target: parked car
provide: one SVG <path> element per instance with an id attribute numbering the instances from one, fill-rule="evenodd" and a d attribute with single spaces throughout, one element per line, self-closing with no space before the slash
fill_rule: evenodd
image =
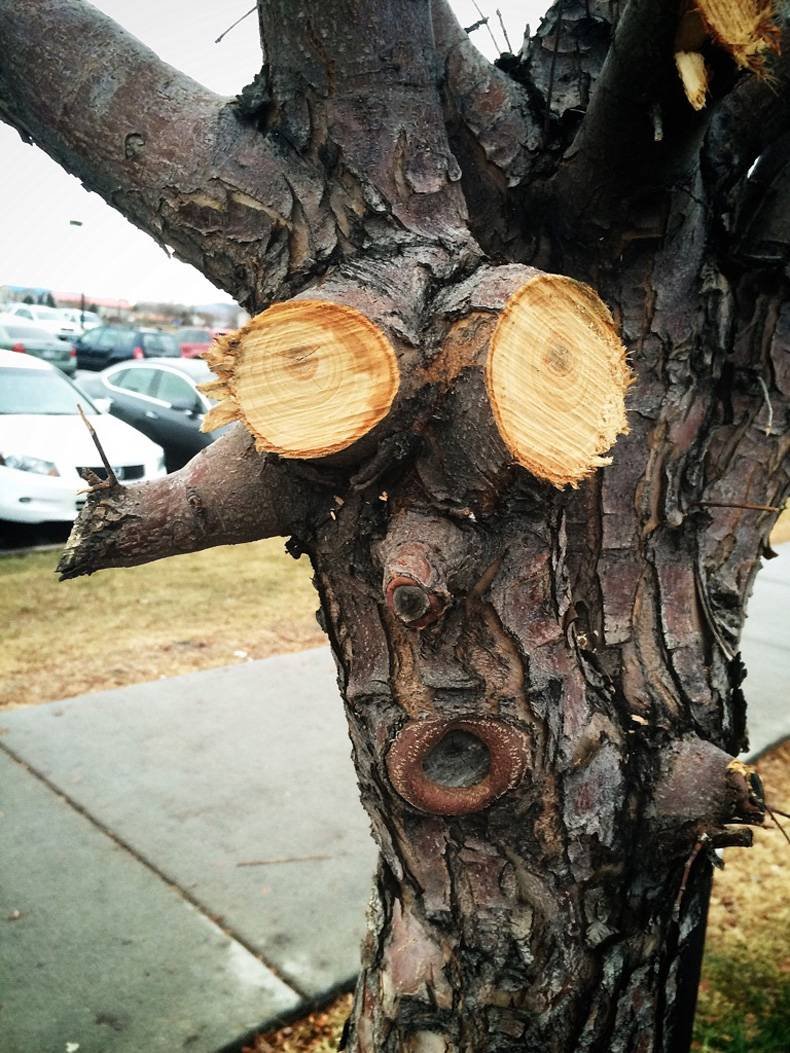
<path id="1" fill-rule="evenodd" d="M 225 334 L 228 330 L 201 328 L 180 328 L 174 335 L 179 345 L 181 356 L 187 358 L 196 358 L 206 352 L 217 337 Z"/>
<path id="2" fill-rule="evenodd" d="M 68 308 L 58 308 L 58 313 L 67 321 L 74 324 L 79 328 L 80 332 L 84 332 L 101 325 L 102 321 L 98 314 L 89 310 L 82 311 L 78 309 Z"/>
<path id="3" fill-rule="evenodd" d="M 120 361 L 153 357 L 179 357 L 179 346 L 171 334 L 148 328 L 131 328 L 116 326 L 100 326 L 85 333 L 77 339 L 77 366 L 82 369 L 101 370 Z"/>
<path id="4" fill-rule="evenodd" d="M 31 356 L 0 350 L 0 519 L 29 523 L 73 520 L 85 500 L 86 483 L 79 473 L 87 467 L 101 477 L 107 476 L 93 440 L 79 414 L 79 405 L 89 418 L 119 480 L 149 480 L 165 475 L 164 456 L 161 447 L 122 421 L 99 411 L 90 399 L 56 368 Z"/>
<path id="5" fill-rule="evenodd" d="M 76 370 L 76 350 L 74 345 L 57 338 L 48 331 L 35 326 L 14 315 L 0 315 L 0 348 L 11 351 L 29 354 L 50 362 L 68 374 L 73 374 Z"/>
<path id="6" fill-rule="evenodd" d="M 199 359 L 151 359 L 144 361 L 132 361 L 111 367 L 94 377 L 81 377 L 77 384 L 93 398 L 110 400 L 109 412 L 135 427 L 164 448 L 168 470 L 173 471 L 181 467 L 203 448 L 211 443 L 224 429 L 203 433 L 200 428 L 205 413 L 213 403 L 197 389 L 196 385 L 210 379 L 212 375 L 206 363 Z"/>
<path id="7" fill-rule="evenodd" d="M 5 306 L 4 312 L 25 321 L 47 330 L 50 334 L 66 341 L 73 342 L 81 334 L 81 327 L 73 322 L 63 318 L 58 309 L 39 305 L 33 305 L 21 303 L 11 303 Z"/>

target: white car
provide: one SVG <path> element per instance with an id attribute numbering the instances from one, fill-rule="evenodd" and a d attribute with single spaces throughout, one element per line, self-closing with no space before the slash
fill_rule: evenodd
<path id="1" fill-rule="evenodd" d="M 121 420 L 102 412 L 59 371 L 44 361 L 25 354 L 0 350 L 0 519 L 29 523 L 73 521 L 85 501 L 84 491 L 89 487 L 78 471 L 88 467 L 101 477 L 105 474 L 96 446 L 78 411 L 79 404 L 93 426 L 119 481 L 145 481 L 166 475 L 162 448 Z"/>
<path id="2" fill-rule="evenodd" d="M 66 322 L 73 323 L 79 328 L 80 332 L 84 332 L 102 325 L 102 320 L 95 312 L 69 308 L 58 308 L 57 312 Z"/>
<path id="3" fill-rule="evenodd" d="M 10 303 L 3 308 L 4 313 L 26 320 L 64 340 L 74 341 L 82 334 L 82 327 L 78 324 L 63 317 L 59 309 L 38 305 L 19 303 Z"/>

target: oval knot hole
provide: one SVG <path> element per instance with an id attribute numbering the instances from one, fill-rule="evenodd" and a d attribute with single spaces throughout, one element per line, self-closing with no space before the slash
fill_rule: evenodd
<path id="1" fill-rule="evenodd" d="M 424 589 L 416 585 L 398 585 L 392 593 L 392 606 L 395 613 L 403 622 L 410 623 L 416 621 L 425 615 L 430 610 L 430 599 Z"/>
<path id="2" fill-rule="evenodd" d="M 452 730 L 424 757 L 422 764 L 424 773 L 432 782 L 445 787 L 468 787 L 476 785 L 488 775 L 491 761 L 489 749 L 479 738 L 463 730 Z"/>

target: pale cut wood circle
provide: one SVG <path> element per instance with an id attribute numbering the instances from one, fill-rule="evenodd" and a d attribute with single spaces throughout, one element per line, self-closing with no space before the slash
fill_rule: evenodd
<path id="1" fill-rule="evenodd" d="M 486 384 L 498 431 L 516 461 L 536 476 L 559 487 L 576 483 L 611 460 L 602 456 L 612 447 L 618 434 L 627 430 L 624 396 L 631 379 L 624 350 L 607 307 L 592 289 L 567 277 L 545 274 L 530 279 L 507 301 L 492 337 L 486 365 Z"/>
<path id="2" fill-rule="evenodd" d="M 739 67 L 751 69 L 759 75 L 766 75 L 766 57 L 769 52 L 779 53 L 781 48 L 781 37 L 779 7 L 773 0 L 696 0 L 695 8 L 716 43 L 730 53 Z"/>
<path id="3" fill-rule="evenodd" d="M 258 448 L 293 458 L 319 458 L 347 448 L 368 432 L 387 415 L 400 385 L 396 354 L 385 334 L 358 310 L 326 301 L 296 300 L 272 306 L 223 343 L 208 358 L 221 380 L 208 386 L 215 395 L 226 395 L 226 402 L 217 407 L 219 418 L 225 410 L 241 419 L 256 438 Z"/>

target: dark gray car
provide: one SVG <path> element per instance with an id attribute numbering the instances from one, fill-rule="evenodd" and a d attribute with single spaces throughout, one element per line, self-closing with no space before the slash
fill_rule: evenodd
<path id="1" fill-rule="evenodd" d="M 117 326 L 100 326 L 87 331 L 76 341 L 77 355 L 77 364 L 80 369 L 101 370 L 120 361 L 144 359 L 152 357 L 179 357 L 180 351 L 177 341 L 171 334 L 152 329 Z"/>
<path id="2" fill-rule="evenodd" d="M 6 316 L 0 318 L 0 348 L 29 354 L 47 361 L 69 375 L 73 375 L 76 369 L 76 350 L 70 342 L 58 338 L 48 331 L 22 320 Z"/>
<path id="3" fill-rule="evenodd" d="M 197 390 L 196 384 L 211 379 L 212 375 L 206 363 L 199 359 L 152 359 L 123 363 L 110 367 L 95 377 L 81 376 L 76 383 L 84 392 L 95 399 L 110 400 L 109 412 L 130 424 L 164 448 L 168 472 L 180 468 L 198 452 L 213 441 L 224 429 L 206 433 L 200 431 L 203 416 L 213 403 Z"/>

